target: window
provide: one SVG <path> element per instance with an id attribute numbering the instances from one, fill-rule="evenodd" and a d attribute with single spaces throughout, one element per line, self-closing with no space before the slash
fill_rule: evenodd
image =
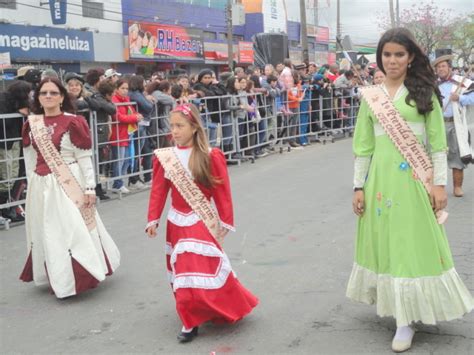
<path id="1" fill-rule="evenodd" d="M 16 9 L 16 0 L 0 0 L 0 8 L 12 9 Z"/>
<path id="2" fill-rule="evenodd" d="M 216 33 L 214 32 L 207 31 L 203 31 L 203 35 L 204 39 L 215 40 L 216 38 Z"/>
<path id="3" fill-rule="evenodd" d="M 104 18 L 104 14 L 103 3 L 95 2 L 84 0 L 82 2 L 82 13 L 83 17 L 88 17 L 93 18 L 102 19 Z"/>
<path id="4" fill-rule="evenodd" d="M 225 33 L 217 33 L 217 39 L 220 40 L 227 40 L 227 34 Z"/>
<path id="5" fill-rule="evenodd" d="M 244 39 L 244 37 L 239 35 L 233 35 L 233 40 L 238 42 L 239 41 L 243 41 Z"/>
<path id="6" fill-rule="evenodd" d="M 296 48 L 300 46 L 300 42 L 299 41 L 291 40 L 290 42 L 290 46 L 294 48 Z"/>

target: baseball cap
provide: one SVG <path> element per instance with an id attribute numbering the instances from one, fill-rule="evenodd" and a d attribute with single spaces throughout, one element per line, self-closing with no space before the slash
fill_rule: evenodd
<path id="1" fill-rule="evenodd" d="M 107 69 L 104 74 L 105 78 L 109 78 L 115 76 L 121 76 L 122 74 L 117 72 L 116 70 L 111 68 L 112 69 Z"/>

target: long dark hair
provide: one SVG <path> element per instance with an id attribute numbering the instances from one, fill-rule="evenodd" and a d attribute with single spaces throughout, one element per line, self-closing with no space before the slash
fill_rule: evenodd
<path id="1" fill-rule="evenodd" d="M 134 75 L 136 76 L 132 76 L 129 80 L 129 91 L 138 91 L 142 93 L 143 93 L 144 89 L 144 77 L 140 75 Z"/>
<path id="2" fill-rule="evenodd" d="M 61 111 L 75 114 L 76 110 L 70 95 L 62 84 L 59 79 L 53 78 L 46 78 L 40 82 L 35 89 L 33 101 L 32 110 L 35 114 L 44 114 L 44 110 L 39 101 L 39 93 L 43 85 L 49 82 L 55 84 L 59 90 L 62 97 L 64 98 L 61 107 Z"/>
<path id="3" fill-rule="evenodd" d="M 236 76 L 231 76 L 227 81 L 226 88 L 227 92 L 232 95 L 236 95 L 238 93 L 236 89 L 235 88 L 235 84 L 238 79 Z"/>
<path id="4" fill-rule="evenodd" d="M 405 47 L 410 56 L 414 56 L 408 71 L 404 83 L 409 92 L 405 101 L 409 106 L 411 101 L 415 101 L 417 109 L 420 114 L 430 113 L 433 109 L 432 95 L 435 94 L 441 104 L 441 95 L 436 80 L 436 76 L 427 56 L 416 42 L 411 32 L 404 28 L 394 28 L 385 32 L 378 44 L 376 56 L 378 68 L 386 75 L 382 62 L 383 49 L 386 43 L 396 43 Z"/>

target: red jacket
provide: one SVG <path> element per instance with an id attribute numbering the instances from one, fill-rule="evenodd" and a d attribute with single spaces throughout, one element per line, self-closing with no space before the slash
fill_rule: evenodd
<path id="1" fill-rule="evenodd" d="M 135 109 L 132 105 L 125 105 L 121 106 L 117 106 L 116 114 L 112 118 L 111 132 L 110 139 L 111 145 L 116 146 L 129 146 L 129 125 L 130 127 L 130 131 L 134 131 L 137 129 L 138 115 Z M 130 98 L 121 96 L 115 93 L 111 100 L 114 103 L 123 103 L 130 102 Z"/>

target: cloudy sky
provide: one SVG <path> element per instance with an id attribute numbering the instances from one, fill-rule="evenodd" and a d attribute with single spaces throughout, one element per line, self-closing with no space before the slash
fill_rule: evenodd
<path id="1" fill-rule="evenodd" d="M 343 36 L 350 35 L 354 44 L 365 44 L 376 43 L 380 35 L 380 30 L 377 22 L 378 14 L 385 13 L 388 17 L 389 13 L 389 0 L 340 0 L 341 6 L 341 28 Z M 320 26 L 330 26 L 330 38 L 334 40 L 336 33 L 336 28 L 337 0 L 319 0 L 319 15 L 318 17 Z M 465 14 L 474 12 L 474 0 L 433 0 L 434 4 L 441 8 L 452 9 L 453 15 Z M 288 20 L 299 19 L 299 0 L 286 0 L 288 15 Z M 410 8 L 413 4 L 417 4 L 422 1 L 429 2 L 425 0 L 399 0 L 400 8 L 400 14 L 406 8 Z M 311 11 L 307 11 L 308 22 L 312 15 Z"/>

